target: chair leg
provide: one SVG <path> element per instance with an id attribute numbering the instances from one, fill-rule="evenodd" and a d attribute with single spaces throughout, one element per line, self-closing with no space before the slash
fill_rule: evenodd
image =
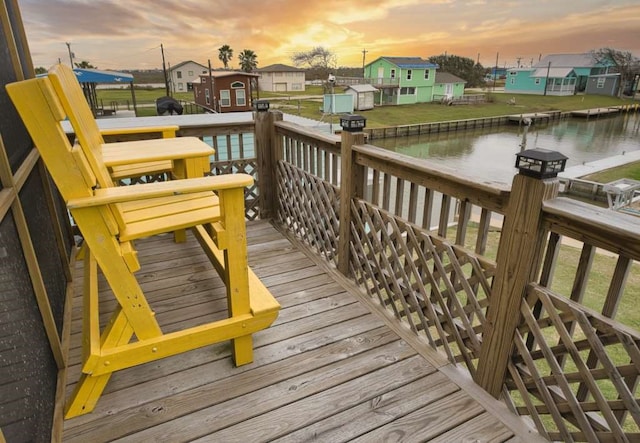
<path id="1" fill-rule="evenodd" d="M 239 366 L 251 363 L 253 362 L 253 346 L 252 335 L 247 335 L 245 336 L 239 337 L 232 340 L 232 350 L 234 362 L 236 366 Z"/>
<path id="2" fill-rule="evenodd" d="M 83 373 L 75 388 L 73 393 L 68 401 L 65 412 L 65 418 L 67 419 L 93 411 L 105 388 L 112 374 L 111 372 L 106 374 L 95 376 L 85 373 L 85 369 L 83 366 Z M 102 335 L 101 340 L 101 350 L 105 350 L 129 343 L 133 335 L 133 330 L 122 310 L 118 309 L 113 316 Z"/>

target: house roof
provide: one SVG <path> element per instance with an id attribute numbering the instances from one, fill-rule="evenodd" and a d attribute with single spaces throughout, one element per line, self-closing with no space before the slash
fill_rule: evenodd
<path id="1" fill-rule="evenodd" d="M 195 64 L 201 67 L 202 69 L 206 70 L 209 68 L 208 67 L 201 64 L 193 61 L 192 60 L 188 60 L 179 63 L 171 67 L 170 66 L 170 71 L 172 71 L 181 67 L 189 63 Z"/>
<path id="2" fill-rule="evenodd" d="M 435 83 L 437 84 L 450 83 L 466 83 L 466 80 L 465 80 L 454 75 L 450 73 L 444 72 L 436 72 L 435 77 Z"/>
<path id="3" fill-rule="evenodd" d="M 258 69 L 255 71 L 260 72 L 302 72 L 305 70 L 299 68 L 286 65 L 282 64 L 273 64 Z"/>
<path id="4" fill-rule="evenodd" d="M 537 63 L 532 66 L 535 68 L 546 68 L 550 61 L 552 67 L 588 68 L 600 66 L 590 53 L 583 53 L 581 54 L 551 54 L 544 57 Z"/>
<path id="5" fill-rule="evenodd" d="M 257 74 L 244 72 L 242 71 L 217 71 L 213 70 L 208 74 L 202 74 L 201 73 L 200 78 L 205 77 L 209 77 L 218 78 L 237 75 L 243 76 L 254 77 L 259 77 L 259 75 Z"/>
<path id="6" fill-rule="evenodd" d="M 125 73 L 113 71 L 104 71 L 93 69 L 88 69 L 74 68 L 73 71 L 80 83 L 129 83 L 134 81 L 133 75 Z"/>
<path id="7" fill-rule="evenodd" d="M 391 57 L 383 56 L 376 60 L 383 59 L 401 68 L 408 69 L 425 69 L 438 68 L 438 65 L 430 62 L 419 57 Z"/>
<path id="8" fill-rule="evenodd" d="M 553 67 L 553 63 L 551 68 L 546 67 L 535 69 L 531 75 L 531 77 L 538 78 L 536 77 L 544 78 L 548 77 L 553 78 L 565 78 L 573 71 L 573 67 Z"/>
<path id="9" fill-rule="evenodd" d="M 351 89 L 359 93 L 364 92 L 375 92 L 379 90 L 373 86 L 369 84 L 359 84 L 357 85 L 350 85 L 346 87 L 345 86 L 345 91 L 349 89 Z"/>

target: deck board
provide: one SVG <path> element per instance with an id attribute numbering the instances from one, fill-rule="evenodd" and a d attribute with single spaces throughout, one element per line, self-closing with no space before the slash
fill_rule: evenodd
<path id="1" fill-rule="evenodd" d="M 266 222 L 250 222 L 247 233 L 250 266 L 283 306 L 273 326 L 254 335 L 254 363 L 237 368 L 232 364 L 229 343 L 221 343 L 114 373 L 94 412 L 65 421 L 63 439 L 69 442 L 216 441 L 221 442 L 298 441 L 381 441 L 399 436 L 401 441 L 422 441 L 430 437 L 445 441 L 503 441 L 518 437 L 520 430 L 508 426 L 512 421 L 496 418 L 468 393 L 398 336 L 385 322 L 354 296 L 351 289 Z M 137 242 L 142 269 L 137 275 L 164 331 L 172 331 L 226 315 L 225 291 L 194 239 L 176 245 L 170 236 L 159 236 Z M 81 262 L 77 265 L 67 392 L 68 396 L 80 373 Z M 115 305 L 105 284 L 101 282 L 101 308 L 108 310 Z"/>

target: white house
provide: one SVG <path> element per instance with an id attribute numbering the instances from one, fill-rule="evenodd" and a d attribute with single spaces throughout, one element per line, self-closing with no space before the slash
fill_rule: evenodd
<path id="1" fill-rule="evenodd" d="M 193 89 L 192 85 L 195 81 L 197 84 L 200 80 L 200 75 L 209 73 L 207 66 L 202 65 L 193 61 L 189 60 L 170 67 L 168 74 L 172 92 L 183 92 L 190 91 Z"/>
<path id="2" fill-rule="evenodd" d="M 297 91 L 305 91 L 305 70 L 281 64 L 273 64 L 253 71 L 260 76 L 258 82 L 259 90 L 264 91 L 278 92 Z"/>

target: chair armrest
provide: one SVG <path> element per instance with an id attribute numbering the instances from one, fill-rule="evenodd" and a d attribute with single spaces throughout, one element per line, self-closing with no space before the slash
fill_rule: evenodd
<path id="1" fill-rule="evenodd" d="M 99 130 L 103 136 L 123 135 L 132 134 L 137 134 L 154 133 L 161 132 L 164 139 L 165 138 L 172 138 L 176 136 L 176 132 L 179 130 L 179 126 L 175 125 L 165 125 L 167 126 L 144 127 L 121 128 L 103 129 Z"/>
<path id="2" fill-rule="evenodd" d="M 94 196 L 72 199 L 67 204 L 68 209 L 74 209 L 99 206 L 132 201 L 207 191 L 223 191 L 229 189 L 243 188 L 253 184 L 253 177 L 247 174 L 239 173 L 169 181 L 101 189 L 96 189 Z"/>

